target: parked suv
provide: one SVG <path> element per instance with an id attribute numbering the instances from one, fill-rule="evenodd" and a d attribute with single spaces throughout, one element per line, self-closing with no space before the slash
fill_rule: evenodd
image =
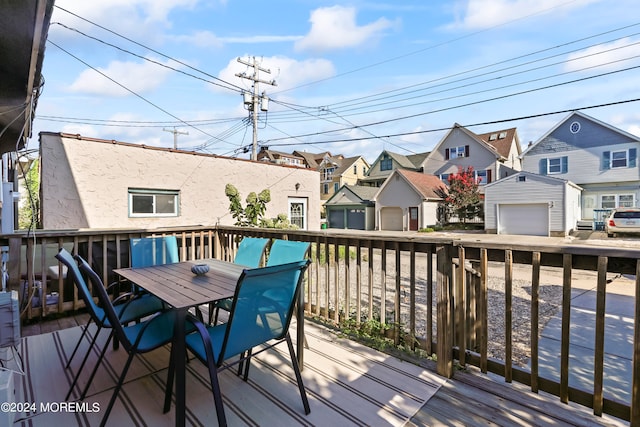
<path id="1" fill-rule="evenodd" d="M 607 233 L 608 237 L 612 237 L 617 233 L 640 233 L 640 208 L 618 208 L 613 210 L 605 222 L 605 230 Z"/>

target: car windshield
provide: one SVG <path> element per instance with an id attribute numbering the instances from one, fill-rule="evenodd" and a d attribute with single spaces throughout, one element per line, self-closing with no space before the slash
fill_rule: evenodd
<path id="1" fill-rule="evenodd" d="M 626 219 L 624 218 L 631 219 L 640 219 L 640 211 L 618 211 L 620 212 L 615 212 L 613 216 L 615 218 L 619 218 Z"/>

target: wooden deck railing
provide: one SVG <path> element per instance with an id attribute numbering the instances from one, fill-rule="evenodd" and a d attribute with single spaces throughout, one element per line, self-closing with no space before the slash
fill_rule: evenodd
<path id="1" fill-rule="evenodd" d="M 187 227 L 167 229 L 50 232 L 42 231 L 29 235 L 16 234 L 0 236 L 0 245 L 8 247 L 8 288 L 20 290 L 23 297 L 23 319 L 27 321 L 83 308 L 75 290 L 58 272 L 54 256 L 60 246 L 86 257 L 101 274 L 106 284 L 113 280 L 111 270 L 129 265 L 128 246 L 131 237 L 172 234 L 178 236 L 181 260 L 212 257 L 232 261 L 239 240 L 246 235 L 307 241 L 311 243 L 311 263 L 305 286 L 305 313 L 339 325 L 340 320 L 353 319 L 357 322 L 377 321 L 391 326 L 396 343 L 405 337 L 405 344 L 436 356 L 438 373 L 449 378 L 454 375 L 456 366 L 476 365 L 481 371 L 502 375 L 507 382 L 516 381 L 530 386 L 532 392 L 545 391 L 558 396 L 562 402 L 573 401 L 592 408 L 596 415 L 609 414 L 628 421 L 635 426 L 640 425 L 640 268 L 640 250 L 581 246 L 540 245 L 535 247 L 515 244 L 487 243 L 480 239 L 465 239 L 419 235 L 324 231 L 317 232 L 229 227 Z M 622 400 L 609 396 L 603 382 L 605 366 L 606 273 L 628 274 L 635 278 L 633 332 L 627 339 L 632 362 L 630 399 Z M 570 339 L 572 273 L 592 272 L 597 296 L 594 329 L 595 350 L 590 371 L 592 389 L 569 386 L 571 352 Z M 542 324 L 540 292 L 546 286 L 561 287 L 557 303 L 561 323 L 559 379 L 540 375 L 538 362 L 541 354 L 540 339 Z M 514 309 L 513 288 L 523 280 L 514 278 L 514 269 L 527 271 L 526 286 L 531 291 L 525 320 Z M 556 269 L 558 280 L 553 283 L 542 283 L 543 269 Z M 503 288 L 498 305 L 488 284 L 498 281 Z M 528 329 L 527 340 L 513 334 L 520 326 Z M 527 356 L 527 364 L 512 359 L 516 351 Z M 36 289 L 41 294 L 37 304 L 28 301 Z M 497 346 L 503 350 L 498 357 L 488 349 Z M 503 337 L 496 337 L 495 327 L 500 325 Z"/>

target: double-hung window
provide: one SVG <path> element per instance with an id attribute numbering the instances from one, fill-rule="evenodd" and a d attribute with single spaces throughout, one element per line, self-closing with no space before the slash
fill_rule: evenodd
<path id="1" fill-rule="evenodd" d="M 391 158 L 387 155 L 386 155 L 381 159 L 380 164 L 380 169 L 381 171 L 392 170 L 392 167 L 393 163 Z"/>
<path id="2" fill-rule="evenodd" d="M 457 147 L 453 147 L 449 148 L 449 159 L 452 159 L 466 157 L 466 146 L 459 146 Z"/>
<path id="3" fill-rule="evenodd" d="M 624 151 L 613 151 L 611 154 L 611 168 L 626 168 L 628 163 L 627 154 L 627 150 L 622 150 Z"/>
<path id="4" fill-rule="evenodd" d="M 568 156 L 561 156 L 563 157 L 546 158 L 542 158 L 539 165 L 540 169 L 539 172 L 541 175 L 554 174 L 564 174 L 568 172 Z"/>
<path id="5" fill-rule="evenodd" d="M 488 177 L 487 170 L 476 170 L 475 172 L 474 170 L 476 181 L 479 185 L 484 185 L 488 183 Z"/>
<path id="6" fill-rule="evenodd" d="M 601 170 L 625 168 L 635 168 L 637 164 L 637 148 L 629 148 L 629 149 L 610 151 L 605 151 L 602 153 L 602 157 Z"/>
<path id="7" fill-rule="evenodd" d="M 179 198 L 179 190 L 173 190 L 143 189 L 135 188 L 129 188 L 128 192 L 129 202 L 129 217 L 167 217 L 178 216 Z"/>
<path id="8" fill-rule="evenodd" d="M 562 172 L 561 158 L 551 158 L 549 159 L 548 160 L 548 173 L 551 174 L 558 174 Z"/>

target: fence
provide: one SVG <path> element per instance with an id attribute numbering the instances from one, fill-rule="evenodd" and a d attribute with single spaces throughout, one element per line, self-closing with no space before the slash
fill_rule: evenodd
<path id="1" fill-rule="evenodd" d="M 631 249 L 541 244 L 490 243 L 474 236 L 468 240 L 430 235 L 382 235 L 364 232 L 251 229 L 232 227 L 191 227 L 179 229 L 55 232 L 39 232 L 31 236 L 17 234 L 1 236 L 2 244 L 9 247 L 9 288 L 20 290 L 27 302 L 36 281 L 41 283 L 41 296 L 57 292 L 52 305 L 43 297 L 36 306 L 29 302 L 22 307 L 25 320 L 81 309 L 82 303 L 52 257 L 61 246 L 87 257 L 106 283 L 113 281 L 112 269 L 128 266 L 128 240 L 133 237 L 173 234 L 179 239 L 181 260 L 188 260 L 212 257 L 232 261 L 239 240 L 246 235 L 307 241 L 311 243 L 311 263 L 305 284 L 305 314 L 337 325 L 348 319 L 356 323 L 376 321 L 387 325 L 395 343 L 436 357 L 438 373 L 449 378 L 455 374 L 455 366 L 470 365 L 531 387 L 532 392 L 545 391 L 556 395 L 564 402 L 573 401 L 592 408 L 597 416 L 606 413 L 638 425 L 640 421 L 639 389 L 640 383 L 639 268 L 640 250 Z M 607 354 L 605 346 L 607 282 L 613 274 L 629 275 L 633 284 L 632 305 L 635 309 L 628 320 L 632 326 L 622 338 L 628 352 L 629 384 L 625 399 L 613 394 L 605 383 Z M 593 333 L 594 353 L 586 373 L 591 387 L 573 384 L 570 378 L 576 373 L 572 364 L 571 303 L 572 281 L 577 275 L 594 286 L 597 306 L 591 324 L 585 326 Z M 552 350 L 541 345 L 541 330 L 552 316 L 559 316 L 561 327 L 557 375 L 540 374 L 539 361 Z"/>

